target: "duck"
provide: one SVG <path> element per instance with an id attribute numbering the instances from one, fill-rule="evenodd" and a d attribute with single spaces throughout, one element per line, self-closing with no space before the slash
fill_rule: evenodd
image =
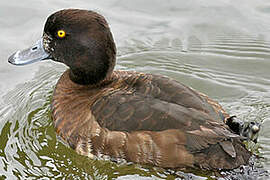
<path id="1" fill-rule="evenodd" d="M 196 168 L 206 170 L 229 170 L 247 164 L 252 154 L 245 146 L 243 142 L 244 136 L 256 135 L 259 130 L 258 126 L 247 127 L 243 136 L 241 132 L 241 123 L 235 121 L 235 117 L 228 114 L 219 103 L 205 95 L 171 78 L 161 75 L 131 71 L 114 70 L 116 62 L 116 46 L 109 25 L 103 16 L 96 12 L 90 10 L 76 9 L 64 9 L 54 13 L 47 18 L 42 38 L 29 48 L 21 51 L 17 51 L 8 58 L 8 62 L 15 65 L 24 65 L 48 59 L 65 64 L 68 68 L 59 79 L 54 90 L 51 105 L 51 114 L 56 133 L 62 139 L 79 154 L 91 158 L 101 158 L 108 157 L 112 160 L 123 160 L 130 162 L 155 166 L 165 168 Z"/>

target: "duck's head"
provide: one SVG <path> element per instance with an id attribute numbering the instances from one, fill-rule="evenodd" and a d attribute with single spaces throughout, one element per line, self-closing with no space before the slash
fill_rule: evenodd
<path id="1" fill-rule="evenodd" d="M 109 27 L 104 17 L 95 12 L 91 11 L 75 9 L 65 9 L 57 12 L 49 16 L 45 24 L 43 36 L 35 45 L 22 51 L 18 51 L 9 57 L 8 61 L 12 64 L 17 65 L 23 65 L 47 59 L 51 59 L 55 61 L 65 63 L 70 69 L 70 79 L 74 82 L 80 84 L 97 84 L 109 76 L 110 76 L 115 65 L 116 51 L 115 44 Z"/>

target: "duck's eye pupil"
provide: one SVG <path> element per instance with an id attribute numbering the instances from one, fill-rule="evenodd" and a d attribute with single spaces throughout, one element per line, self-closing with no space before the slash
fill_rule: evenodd
<path id="1" fill-rule="evenodd" d="M 60 38 L 64 38 L 66 34 L 64 30 L 59 30 L 57 33 L 58 37 Z"/>

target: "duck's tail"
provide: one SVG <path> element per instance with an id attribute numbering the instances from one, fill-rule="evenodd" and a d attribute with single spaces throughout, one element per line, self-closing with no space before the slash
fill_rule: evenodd
<path id="1" fill-rule="evenodd" d="M 239 138 L 232 138 L 232 139 L 221 142 L 220 143 L 211 145 L 207 148 L 198 153 L 194 154 L 195 160 L 195 166 L 205 169 L 213 170 L 214 169 L 219 170 L 224 169 L 222 170 L 227 170 L 234 169 L 240 166 L 240 165 L 244 165 L 248 164 L 249 158 L 250 158 L 252 154 L 246 149 L 244 144 L 243 144 Z"/>

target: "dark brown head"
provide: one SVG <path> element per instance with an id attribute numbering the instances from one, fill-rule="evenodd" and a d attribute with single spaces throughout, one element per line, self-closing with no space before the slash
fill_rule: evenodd
<path id="1" fill-rule="evenodd" d="M 38 54 L 44 55 L 39 59 L 51 59 L 66 64 L 70 69 L 70 77 L 73 82 L 80 84 L 96 84 L 103 80 L 111 74 L 115 65 L 116 50 L 113 38 L 108 25 L 104 17 L 93 11 L 74 9 L 65 9 L 57 12 L 49 16 L 46 22 L 42 40 L 33 47 L 26 50 L 28 51 L 32 50 L 36 59 L 30 58 L 32 62 L 36 61 Z M 20 59 L 21 54 L 25 56 L 25 50 L 14 53 L 9 59 L 9 62 L 13 64 L 27 64 L 28 61 L 21 62 Z M 27 57 L 23 57 L 23 59 L 27 59 Z M 41 49 L 44 48 L 42 53 Z"/>

